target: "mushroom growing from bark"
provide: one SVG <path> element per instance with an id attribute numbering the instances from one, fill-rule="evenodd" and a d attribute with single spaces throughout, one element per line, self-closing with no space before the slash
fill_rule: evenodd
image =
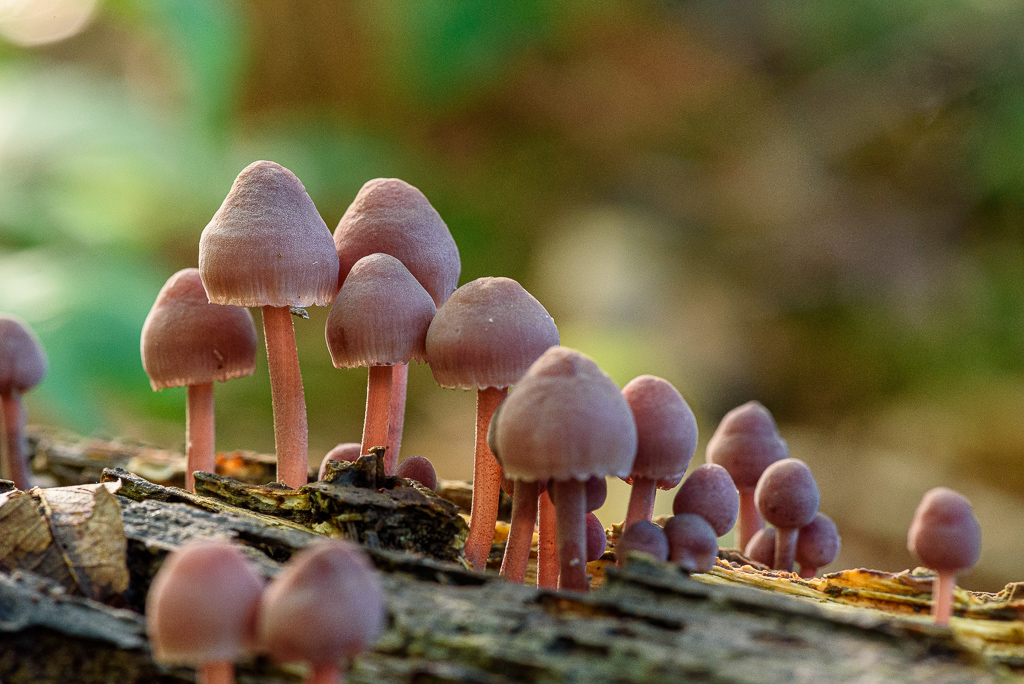
<path id="1" fill-rule="evenodd" d="M 676 564 L 688 573 L 707 573 L 714 567 L 717 556 L 718 548 L 716 531 L 708 521 L 700 515 L 685 513 L 672 516 L 665 525 L 664 532 L 668 542 L 669 552 L 668 560 Z"/>
<path id="2" fill-rule="evenodd" d="M 330 233 L 298 178 L 284 167 L 270 161 L 257 161 L 245 168 L 236 179 L 226 199 L 201 234 L 198 265 L 210 303 L 262 308 L 272 395 L 279 480 L 294 489 L 307 483 L 308 435 L 305 402 L 290 308 L 314 305 L 327 306 L 333 301 L 338 287 L 338 256 Z"/>
<path id="3" fill-rule="evenodd" d="M 517 383 L 541 354 L 559 342 L 558 331 L 552 318 L 540 303 L 514 280 L 502 277 L 473 280 L 457 289 L 439 310 L 430 325 L 426 340 L 427 353 L 434 379 L 443 388 L 477 389 L 476 443 L 474 459 L 473 492 L 469 534 L 464 553 L 474 569 L 483 569 L 493 539 L 500 491 L 501 469 L 487 443 L 487 436 L 493 412 L 506 396 L 508 387 Z M 526 505 L 533 508 L 536 517 L 536 502 Z"/>
<path id="4" fill-rule="evenodd" d="M 437 479 L 436 472 L 430 460 L 422 456 L 412 456 L 403 460 L 398 466 L 395 472 L 396 476 L 416 481 L 425 487 L 431 490 L 435 490 L 437 486 Z"/>
<path id="5" fill-rule="evenodd" d="M 41 344 L 26 323 L 13 315 L 0 314 L 0 402 L 4 433 L 4 456 L 3 465 L 6 476 L 13 480 L 17 488 L 24 491 L 31 487 L 31 479 L 24 433 L 26 418 L 21 396 L 40 382 L 47 371 L 47 360 Z"/>
<path id="6" fill-rule="evenodd" d="M 841 546 L 841 539 L 835 522 L 828 516 L 823 513 L 818 512 L 809 524 L 799 530 L 795 558 L 800 567 L 799 575 L 804 578 L 811 578 L 815 576 L 819 569 L 830 564 L 838 557 Z"/>
<path id="7" fill-rule="evenodd" d="M 803 461 L 793 458 L 787 458 L 772 464 L 765 470 L 758 483 L 755 492 L 755 501 L 762 517 L 776 528 L 776 542 L 773 569 L 792 572 L 799 530 L 813 520 L 820 504 L 820 494 L 811 470 Z"/>
<path id="8" fill-rule="evenodd" d="M 357 460 L 361 454 L 361 445 L 358 443 L 340 443 L 329 450 L 322 460 L 318 472 L 318 480 L 323 480 L 326 473 L 327 463 L 332 460 L 338 462 L 353 462 Z"/>
<path id="9" fill-rule="evenodd" d="M 673 501 L 673 515 L 696 514 L 711 524 L 717 538 L 725 535 L 735 524 L 739 507 L 739 495 L 728 472 L 723 467 L 716 464 L 703 464 L 694 470 L 679 489 Z"/>
<path id="10" fill-rule="evenodd" d="M 972 568 L 979 558 L 981 550 L 981 530 L 970 503 L 964 496 L 948 488 L 938 487 L 927 491 L 917 508 L 908 533 L 908 550 L 917 557 L 920 563 L 937 573 L 933 584 L 933 606 L 932 613 L 937 624 L 948 625 L 953 611 L 953 597 L 956 573 Z"/>
<path id="11" fill-rule="evenodd" d="M 774 564 L 775 544 L 775 528 L 769 526 L 765 526 L 756 533 L 747 544 L 743 551 L 744 555 L 748 558 L 771 568 Z"/>
<path id="12" fill-rule="evenodd" d="M 215 472 L 215 434 L 213 382 L 251 375 L 254 371 L 258 336 L 251 313 L 242 307 L 209 303 L 198 268 L 186 268 L 172 275 L 160 291 L 143 325 L 141 336 L 141 360 L 154 390 L 187 386 L 186 450 L 187 454 L 186 489 L 194 492 L 194 471 Z"/>
<path id="13" fill-rule="evenodd" d="M 669 543 L 664 530 L 656 524 L 648 520 L 640 520 L 624 529 L 615 548 L 616 564 L 620 566 L 624 564 L 629 552 L 638 552 L 647 554 L 662 562 L 668 559 L 670 550 Z"/>

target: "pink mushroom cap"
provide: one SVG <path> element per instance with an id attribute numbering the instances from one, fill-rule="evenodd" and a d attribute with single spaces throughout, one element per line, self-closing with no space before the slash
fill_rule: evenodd
<path id="1" fill-rule="evenodd" d="M 8 314 L 0 314 L 0 395 L 15 392 L 23 393 L 37 385 L 45 375 L 47 368 L 47 359 L 39 340 L 26 323 L 19 318 Z"/>
<path id="2" fill-rule="evenodd" d="M 641 375 L 628 382 L 621 392 L 632 410 L 637 427 L 637 452 L 630 476 L 624 479 L 630 484 L 635 477 L 656 481 L 659 489 L 669 489 L 677 486 L 685 473 L 695 451 L 698 438 L 698 428 L 694 414 L 677 389 L 666 380 L 652 375 Z"/>
<path id="3" fill-rule="evenodd" d="M 762 474 L 769 465 L 788 456 L 788 447 L 779 434 L 776 424 L 768 410 L 758 402 L 751 401 L 727 413 L 710 439 L 706 449 L 706 462 L 724 466 L 730 475 L 739 491 L 753 490 Z"/>
<path id="4" fill-rule="evenodd" d="M 739 495 L 728 472 L 722 466 L 715 464 L 703 464 L 695 469 L 684 482 L 678 491 L 673 501 L 673 512 L 676 516 L 683 514 L 695 514 L 705 519 L 712 527 L 719 538 L 727 533 L 735 524 L 739 509 Z"/>
<path id="5" fill-rule="evenodd" d="M 664 531 L 669 547 L 668 559 L 689 573 L 702 573 L 710 571 L 714 567 L 718 549 L 716 532 L 702 516 L 685 513 L 671 517 L 666 524 Z"/>
<path id="6" fill-rule="evenodd" d="M 587 547 L 587 562 L 598 560 L 604 553 L 607 547 L 607 535 L 601 522 L 593 512 L 588 512 L 586 519 Z"/>
<path id="7" fill-rule="evenodd" d="M 751 538 L 743 552 L 746 557 L 771 568 L 774 562 L 774 558 L 776 541 L 776 532 L 774 527 L 763 527 Z"/>
<path id="8" fill-rule="evenodd" d="M 412 456 L 403 460 L 398 466 L 395 473 L 396 476 L 418 482 L 428 489 L 435 490 L 437 486 L 437 479 L 436 472 L 430 460 L 422 456 Z"/>
<path id="9" fill-rule="evenodd" d="M 809 524 L 799 529 L 795 558 L 796 562 L 800 564 L 802 570 L 806 568 L 818 569 L 828 565 L 837 559 L 841 548 L 841 539 L 835 522 L 828 516 L 823 513 L 818 512 Z"/>
<path id="10" fill-rule="evenodd" d="M 360 456 L 361 447 L 360 443 L 340 443 L 327 452 L 322 460 L 318 474 L 318 479 L 323 480 L 326 470 L 328 461 L 345 462 L 355 462 Z"/>
<path id="11" fill-rule="evenodd" d="M 662 562 L 667 561 L 669 554 L 669 544 L 664 530 L 655 523 L 645 520 L 641 520 L 634 523 L 624 530 L 615 549 L 617 561 L 620 565 L 624 562 L 629 552 L 639 552 L 647 554 Z"/>
<path id="12" fill-rule="evenodd" d="M 938 487 L 927 491 L 917 508 L 908 533 L 908 550 L 915 555 L 924 566 L 937 571 L 957 572 L 971 568 L 979 560 L 981 549 L 981 530 L 970 503 L 965 497 L 950 488 Z"/>
<path id="13" fill-rule="evenodd" d="M 766 469 L 758 482 L 755 492 L 755 500 L 762 517 L 769 523 L 782 530 L 802 528 L 812 521 L 820 506 L 820 493 L 810 468 L 803 461 L 793 458 L 787 458 L 772 464 Z"/>

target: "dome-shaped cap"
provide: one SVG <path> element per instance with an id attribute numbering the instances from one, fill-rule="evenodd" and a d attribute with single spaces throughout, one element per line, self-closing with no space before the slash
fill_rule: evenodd
<path id="1" fill-rule="evenodd" d="M 563 347 L 552 347 L 538 358 L 507 398 L 497 419 L 496 439 L 504 474 L 510 479 L 527 481 L 556 480 L 586 480 L 592 477 L 624 476 L 629 473 L 636 450 L 636 427 L 630 410 L 617 385 L 589 358 L 577 351 Z"/>
<path id="2" fill-rule="evenodd" d="M 820 504 L 820 493 L 810 468 L 803 461 L 793 458 L 787 458 L 772 464 L 766 468 L 755 489 L 755 502 L 760 513 L 767 522 L 782 530 L 801 528 L 810 523 L 817 512 Z"/>
<path id="3" fill-rule="evenodd" d="M 154 390 L 230 379 L 250 375 L 254 372 L 258 338 L 253 318 L 248 309 L 237 306 L 210 304 L 197 268 L 186 268 L 172 275 L 162 288 L 144 323 L 141 336 L 141 350 L 142 362 Z"/>
<path id="4" fill-rule="evenodd" d="M 686 471 L 697 445 L 698 429 L 694 414 L 677 389 L 665 379 L 651 375 L 643 375 L 631 380 L 621 391 L 629 405 L 637 425 L 638 442 L 636 458 L 628 481 L 638 478 L 656 480 L 659 489 L 670 489 L 678 485 Z"/>
<path id="5" fill-rule="evenodd" d="M 668 560 L 678 565 L 688 573 L 709 572 L 715 565 L 718 549 L 716 531 L 706 519 L 696 514 L 683 513 L 675 515 L 666 522 L 664 530 L 669 549 Z"/>
<path id="6" fill-rule="evenodd" d="M 334 365 L 339 368 L 391 365 L 424 359 L 426 354 L 425 342 L 428 328 L 436 310 L 432 299 L 398 259 L 386 254 L 377 253 L 364 257 L 355 264 L 337 296 L 328 316 L 325 334 Z"/>
<path id="7" fill-rule="evenodd" d="M 418 189 L 402 180 L 393 178 L 377 178 L 365 183 L 340 221 L 334 233 L 334 242 L 340 262 L 339 282 L 343 283 L 353 265 L 364 256 L 375 253 L 386 253 L 398 258 L 429 293 L 437 307 L 441 306 L 456 288 L 461 268 L 458 249 L 445 223 L 423 194 Z"/>
<path id="8" fill-rule="evenodd" d="M 809 524 L 801 528 L 799 532 L 795 554 L 795 561 L 801 565 L 801 569 L 808 568 L 816 569 L 830 564 L 838 557 L 841 547 L 841 539 L 835 522 L 828 516 L 823 513 L 818 512 Z"/>
<path id="9" fill-rule="evenodd" d="M 758 402 L 752 401 L 730 411 L 723 419 L 708 443 L 706 450 L 706 462 L 722 465 L 730 474 L 738 490 L 747 491 L 754 489 L 761 475 L 770 464 L 788 457 L 788 447 L 779 434 L 774 420 L 768 410 Z"/>
<path id="10" fill-rule="evenodd" d="M 979 560 L 981 548 L 981 529 L 969 501 L 960 494 L 948 488 L 939 487 L 928 491 L 921 500 L 908 533 L 908 550 L 916 556 L 924 566 L 936 570 L 956 572 L 970 568 Z"/>
<path id="11" fill-rule="evenodd" d="M 41 381 L 47 371 L 47 359 L 38 339 L 25 322 L 14 316 L 0 313 L 0 394 L 7 394 L 13 391 L 21 393 L 30 389 Z"/>
<path id="12" fill-rule="evenodd" d="M 714 464 L 703 464 L 694 470 L 677 492 L 673 502 L 673 512 L 676 516 L 683 514 L 695 514 L 700 516 L 714 527 L 716 536 L 723 536 L 733 527 L 738 516 L 739 506 L 739 495 L 728 472 L 721 466 Z"/>
<path id="13" fill-rule="evenodd" d="M 378 575 L 369 560 L 359 547 L 344 541 L 327 540 L 317 542 L 296 554 L 266 590 L 260 609 L 259 632 L 261 647 L 279 662 L 328 663 L 357 655 L 380 637 L 384 623 L 384 594 Z"/>
<path id="14" fill-rule="evenodd" d="M 212 303 L 244 306 L 327 306 L 333 300 L 338 288 L 338 259 L 330 232 L 298 178 L 287 169 L 271 161 L 258 161 L 251 164 L 240 173 L 223 203 L 203 232 L 200 241 L 199 266 L 209 299 Z"/>
<path id="15" fill-rule="evenodd" d="M 438 311 L 430 326 L 427 337 L 427 353 L 434 378 L 438 385 L 449 388 L 480 389 L 490 387 L 503 388 L 516 384 L 542 352 L 559 343 L 559 334 L 553 319 L 541 304 L 516 281 L 505 277 L 484 277 L 465 284 L 456 290 Z"/>
<path id="16" fill-rule="evenodd" d="M 146 605 L 147 627 L 155 658 L 159 662 L 194 666 L 213 661 L 234 661 L 250 652 L 255 644 L 256 617 L 263 583 L 239 549 L 223 540 L 204 540 L 188 543 L 169 556 L 152 582 Z"/>

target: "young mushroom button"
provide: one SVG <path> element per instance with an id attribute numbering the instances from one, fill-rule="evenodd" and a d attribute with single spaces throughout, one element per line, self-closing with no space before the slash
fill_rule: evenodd
<path id="1" fill-rule="evenodd" d="M 3 468 L 0 472 L 14 481 L 16 487 L 24 491 L 31 488 L 31 479 L 28 461 L 24 429 L 26 420 L 21 395 L 39 383 L 46 373 L 47 359 L 40 343 L 28 326 L 19 318 L 9 315 L 0 314 L 0 404 L 5 441 Z"/>
<path id="2" fill-rule="evenodd" d="M 714 567 L 718 549 L 716 532 L 702 516 L 685 513 L 673 516 L 665 525 L 665 533 L 669 548 L 669 560 L 688 573 L 707 573 Z"/>
<path id="3" fill-rule="evenodd" d="M 776 528 L 776 546 L 773 569 L 792 572 L 799 529 L 812 522 L 820 504 L 820 493 L 810 469 L 803 461 L 793 458 L 788 458 L 772 464 L 763 473 L 755 491 L 755 500 L 761 516 Z"/>
<path id="4" fill-rule="evenodd" d="M 710 523 L 717 537 L 725 535 L 735 524 L 739 507 L 739 496 L 730 476 L 724 468 L 716 464 L 703 464 L 694 470 L 679 489 L 673 501 L 673 515 L 688 514 L 697 514 Z"/>
<path id="5" fill-rule="evenodd" d="M 818 512 L 810 523 L 799 530 L 795 558 L 796 562 L 800 565 L 799 575 L 804 578 L 810 578 L 815 576 L 819 569 L 830 564 L 838 557 L 841 546 L 841 539 L 835 522 L 828 516 L 823 513 Z"/>

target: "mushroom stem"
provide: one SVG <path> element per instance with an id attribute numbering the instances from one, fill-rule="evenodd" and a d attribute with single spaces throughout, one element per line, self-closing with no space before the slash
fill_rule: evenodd
<path id="1" fill-rule="evenodd" d="M 752 537 L 764 527 L 764 522 L 755 502 L 755 489 L 739 491 L 739 497 L 740 503 L 736 526 L 737 534 L 737 548 L 744 550 Z"/>
<path id="2" fill-rule="evenodd" d="M 584 481 L 571 479 L 562 481 L 553 481 L 549 486 L 555 489 L 557 528 L 557 539 L 559 562 L 559 589 L 587 592 L 589 588 L 586 575 L 586 498 Z"/>
<path id="3" fill-rule="evenodd" d="M 366 405 L 361 447 L 360 451 L 363 455 L 369 453 L 372 447 L 381 446 L 386 446 L 388 438 L 388 421 L 391 402 L 392 378 L 392 370 L 390 366 L 370 366 L 368 373 L 368 384 Z M 388 458 L 386 450 L 384 463 L 385 473 L 388 474 Z"/>
<path id="4" fill-rule="evenodd" d="M 510 581 L 520 583 L 524 581 L 527 568 L 534 529 L 538 513 L 538 504 L 539 484 L 534 481 L 516 481 L 510 529 L 500 573 Z"/>
<path id="5" fill-rule="evenodd" d="M 306 684 L 342 684 L 343 677 L 337 664 L 333 662 L 320 662 L 312 665 L 309 673 L 305 680 Z"/>
<path id="6" fill-rule="evenodd" d="M 194 471 L 215 473 L 215 430 L 213 381 L 187 386 L 186 442 L 187 460 L 186 479 L 186 488 L 190 493 L 195 491 Z"/>
<path id="7" fill-rule="evenodd" d="M 271 387 L 277 459 L 277 480 L 292 488 L 299 488 L 308 482 L 307 416 L 300 368 L 289 307 L 276 307 L 267 305 L 262 307 L 263 319 Z"/>
<path id="8" fill-rule="evenodd" d="M 484 569 L 493 540 L 500 492 L 501 469 L 494 456 L 488 447 L 486 438 L 492 415 L 497 407 L 507 395 L 507 388 L 488 387 L 478 390 L 477 405 L 476 440 L 472 497 L 469 535 L 465 547 L 465 556 L 475 571 Z"/>
<path id="9" fill-rule="evenodd" d="M 197 684 L 235 684 L 235 676 L 234 663 L 228 661 L 217 661 L 203 664 L 197 670 Z"/>
<path id="10" fill-rule="evenodd" d="M 632 487 L 626 515 L 623 525 L 623 530 L 628 529 L 631 524 L 641 520 L 652 521 L 657 487 L 656 480 L 639 477 L 633 477 Z"/>
<path id="11" fill-rule="evenodd" d="M 398 463 L 404 424 L 408 375 L 408 364 L 395 364 L 392 368 L 392 382 L 387 443 L 387 450 L 385 454 L 385 473 L 393 476 Z"/>
<path id="12" fill-rule="evenodd" d="M 937 571 L 936 577 L 933 582 L 933 601 L 932 614 L 936 624 L 948 626 L 953 612 L 953 600 L 955 584 L 955 573 L 948 571 Z"/>
<path id="13" fill-rule="evenodd" d="M 777 529 L 776 534 L 775 556 L 774 557 L 773 569 L 792 572 L 794 564 L 795 555 L 798 538 L 799 528 L 793 529 Z"/>
<path id="14" fill-rule="evenodd" d="M 26 491 L 31 488 L 31 477 L 26 454 L 24 428 L 26 417 L 19 392 L 13 390 L 8 393 L 0 394 L 0 404 L 2 404 L 3 424 L 6 439 L 5 450 L 7 475 L 19 490 Z"/>
<path id="15" fill-rule="evenodd" d="M 555 508 L 547 491 L 540 495 L 538 545 L 537 576 L 537 587 L 556 589 L 558 582 L 558 556 L 556 542 L 556 515 Z"/>

